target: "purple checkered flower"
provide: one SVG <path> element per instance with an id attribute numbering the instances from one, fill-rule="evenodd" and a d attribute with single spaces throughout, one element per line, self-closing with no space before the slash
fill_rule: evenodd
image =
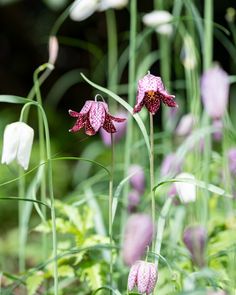
<path id="1" fill-rule="evenodd" d="M 140 165 L 134 164 L 129 167 L 128 175 L 132 175 L 129 181 L 131 186 L 138 192 L 142 195 L 145 189 L 145 176 L 143 168 Z"/>
<path id="2" fill-rule="evenodd" d="M 155 287 L 157 280 L 158 277 L 157 268 L 155 264 L 144 261 L 138 261 L 131 267 L 128 279 L 128 289 L 129 291 L 133 290 L 136 286 L 139 292 L 143 294 L 144 293 L 148 294 L 152 293 Z"/>
<path id="3" fill-rule="evenodd" d="M 224 114 L 227 108 L 229 95 L 229 78 L 227 73 L 217 65 L 212 68 L 206 71 L 203 75 L 201 79 L 201 92 L 203 104 L 205 109 L 209 116 L 213 119 L 217 119 L 221 118 Z"/>
<path id="4" fill-rule="evenodd" d="M 176 96 L 172 95 L 168 94 L 168 93 L 164 87 L 161 78 L 148 73 L 148 74 L 143 77 L 143 78 L 139 80 L 138 85 L 138 91 L 136 100 L 136 104 L 133 112 L 136 113 L 140 112 L 144 105 L 146 107 L 150 113 L 154 115 L 158 110 L 162 101 L 165 104 L 170 107 L 177 107 L 177 106 L 176 102 L 172 99 Z"/>
<path id="5" fill-rule="evenodd" d="M 146 249 L 151 243 L 153 236 L 154 227 L 150 216 L 146 214 L 142 213 L 131 214 L 128 219 L 125 228 L 123 247 L 122 256 L 123 256 L 123 260 L 125 264 L 131 266 L 144 255 Z"/>
<path id="6" fill-rule="evenodd" d="M 228 152 L 228 156 L 229 166 L 230 172 L 234 175 L 236 175 L 236 148 L 231 148 Z"/>
<path id="7" fill-rule="evenodd" d="M 113 116 L 108 113 L 108 106 L 105 102 L 101 102 L 89 100 L 88 99 L 82 109 L 79 113 L 75 111 L 69 110 L 70 117 L 71 116 L 77 118 L 75 125 L 68 131 L 72 132 L 76 132 L 80 130 L 81 128 L 85 127 L 85 133 L 90 136 L 96 134 L 101 127 L 107 131 L 109 133 L 115 133 L 116 129 L 112 121 L 117 122 L 123 122 L 127 119 L 123 118 L 118 118 Z"/>
<path id="8" fill-rule="evenodd" d="M 191 226 L 184 230 L 183 240 L 186 246 L 191 254 L 193 262 L 200 267 L 203 267 L 205 263 L 204 258 L 204 252 L 206 244 L 207 238 L 207 232 L 205 228 L 203 226 L 199 225 L 194 225 L 196 226 Z"/>

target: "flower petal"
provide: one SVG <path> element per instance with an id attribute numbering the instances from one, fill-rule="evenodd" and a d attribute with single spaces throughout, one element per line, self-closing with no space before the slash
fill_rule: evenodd
<path id="1" fill-rule="evenodd" d="M 159 92 L 149 91 L 145 93 L 144 102 L 144 103 L 148 110 L 150 112 L 154 115 L 158 110 L 160 107 L 160 101 L 161 103 L 160 97 L 161 99 Z"/>
<path id="2" fill-rule="evenodd" d="M 163 103 L 170 107 L 178 107 L 177 103 L 172 99 L 176 97 L 174 95 L 170 95 L 165 91 L 164 91 L 160 93 L 160 98 Z"/>
<path id="3" fill-rule="evenodd" d="M 20 138 L 17 153 L 17 160 L 18 164 L 22 166 L 26 171 L 28 168 L 31 152 L 33 141 L 34 135 L 34 131 L 31 127 L 24 123 L 20 122 L 19 123 L 19 130 Z"/>
<path id="4" fill-rule="evenodd" d="M 128 290 L 130 291 L 134 288 L 137 283 L 137 278 L 138 270 L 140 265 L 140 261 L 137 261 L 131 268 L 129 273 L 128 280 Z"/>
<path id="5" fill-rule="evenodd" d="M 158 275 L 157 273 L 157 269 L 155 265 L 156 264 L 150 263 L 149 264 L 150 274 L 148 286 L 146 292 L 146 294 L 148 294 L 152 293 L 155 287 Z"/>
<path id="6" fill-rule="evenodd" d="M 79 117 L 79 113 L 75 111 L 71 110 L 68 111 L 70 116 L 73 117 Z"/>
<path id="7" fill-rule="evenodd" d="M 96 133 L 96 132 L 91 125 L 89 120 L 87 117 L 87 120 L 85 122 L 85 133 L 90 136 L 97 134 Z"/>
<path id="8" fill-rule="evenodd" d="M 116 129 L 113 123 L 112 124 L 111 114 L 110 116 L 107 112 L 105 115 L 105 119 L 104 123 L 102 127 L 109 133 L 115 133 L 116 131 Z"/>
<path id="9" fill-rule="evenodd" d="M 84 127 L 86 121 L 86 117 L 87 119 L 88 115 L 83 115 L 79 113 L 76 114 L 78 114 L 78 118 L 75 124 L 75 125 L 68 131 L 73 133 L 79 131 L 80 129 Z"/>
<path id="10" fill-rule="evenodd" d="M 80 112 L 80 114 L 85 114 L 89 111 L 91 107 L 94 102 L 95 101 L 89 100 L 87 100 L 84 105 Z"/>
<path id="11" fill-rule="evenodd" d="M 122 122 L 126 121 L 126 118 L 123 118 L 115 117 L 109 114 L 110 118 L 114 121 L 119 123 Z"/>
<path id="12" fill-rule="evenodd" d="M 102 127 L 105 120 L 105 117 L 106 115 L 103 103 L 97 102 L 93 102 L 90 109 L 89 114 L 89 121 L 91 125 L 95 132 L 95 133 L 100 129 L 98 128 Z"/>
<path id="13" fill-rule="evenodd" d="M 138 292 L 143 293 L 145 293 L 147 289 L 149 281 L 150 275 L 149 263 L 145 262 L 141 261 L 143 262 L 140 262 L 140 266 L 138 270 L 137 281 Z"/>

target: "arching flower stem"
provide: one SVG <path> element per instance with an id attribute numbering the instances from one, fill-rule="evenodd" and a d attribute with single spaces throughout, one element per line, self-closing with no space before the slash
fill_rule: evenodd
<path id="1" fill-rule="evenodd" d="M 111 135 L 111 167 L 110 172 L 109 191 L 109 236 L 111 249 L 110 254 L 110 285 L 112 288 L 113 280 L 113 260 L 112 249 L 113 240 L 112 221 L 112 212 L 113 194 L 113 188 L 114 170 L 114 150 L 115 146 L 114 145 L 114 140 L 112 132 Z"/>

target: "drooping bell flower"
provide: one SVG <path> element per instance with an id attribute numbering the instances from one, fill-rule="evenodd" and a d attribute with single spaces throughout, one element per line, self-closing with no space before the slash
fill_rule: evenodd
<path id="1" fill-rule="evenodd" d="M 205 228 L 203 226 L 199 225 L 194 225 L 196 226 L 191 226 L 186 229 L 185 230 L 183 236 L 183 240 L 186 246 L 191 254 L 193 262 L 199 267 L 203 267 L 205 263 L 204 258 L 204 252 L 206 244 L 207 238 L 207 232 Z"/>
<path id="2" fill-rule="evenodd" d="M 181 136 L 186 136 L 190 134 L 196 122 L 195 116 L 194 118 L 193 114 L 190 113 L 185 115 L 180 119 L 180 121 L 176 129 L 176 135 Z"/>
<path id="3" fill-rule="evenodd" d="M 217 65 L 212 68 L 206 71 L 203 75 L 201 79 L 201 92 L 203 104 L 205 110 L 212 119 L 221 119 L 224 114 L 227 108 L 229 95 L 229 78 L 227 73 Z"/>
<path id="4" fill-rule="evenodd" d="M 50 36 L 49 41 L 49 58 L 48 62 L 53 65 L 54 65 L 57 59 L 59 48 L 59 46 L 58 41 L 56 36 Z"/>
<path id="5" fill-rule="evenodd" d="M 111 8 L 115 9 L 119 9 L 123 8 L 128 4 L 128 0 L 101 0 L 99 4 L 98 10 L 103 11 Z"/>
<path id="6" fill-rule="evenodd" d="M 228 152 L 228 159 L 229 165 L 229 169 L 232 174 L 236 176 L 236 148 L 231 148 Z"/>
<path id="7" fill-rule="evenodd" d="M 142 213 L 137 213 L 131 215 L 128 219 L 125 227 L 123 247 L 122 254 L 124 263 L 130 266 L 133 264 L 143 256 L 146 250 L 147 246 L 149 246 L 151 242 L 153 237 L 154 227 L 150 216 L 146 214 Z"/>
<path id="8" fill-rule="evenodd" d="M 4 131 L 3 145 L 2 158 L 2 164 L 9 164 L 13 161 L 16 160 L 18 164 L 27 170 L 28 168 L 31 152 L 33 141 L 34 134 L 34 130 L 29 126 L 25 123 L 21 122 L 15 122 L 7 125 Z"/>
<path id="9" fill-rule="evenodd" d="M 114 135 L 113 139 L 115 143 L 119 142 L 126 132 L 127 126 L 127 122 L 126 120 L 123 122 L 118 122 L 114 121 L 114 123 L 113 123 L 116 129 L 116 133 Z M 99 132 L 101 136 L 103 143 L 107 146 L 111 146 L 111 138 L 110 133 L 101 128 Z M 126 119 L 128 118 L 127 113 L 123 112 L 119 112 L 115 115 L 118 117 L 120 117 L 120 116 Z"/>
<path id="10" fill-rule="evenodd" d="M 113 123 L 114 122 L 123 122 L 127 119 L 123 118 L 118 118 L 113 116 L 108 113 L 108 105 L 104 102 L 103 102 L 88 100 L 83 107 L 79 113 L 75 111 L 69 110 L 70 117 L 71 116 L 77 118 L 75 125 L 68 131 L 71 132 L 76 132 L 80 130 L 81 128 L 85 127 L 85 133 L 90 136 L 96 134 L 101 127 L 107 131 L 109 133 L 115 133 L 116 129 Z"/>
<path id="11" fill-rule="evenodd" d="M 153 291 L 155 287 L 157 281 L 158 275 L 157 268 L 155 264 L 144 261 L 137 261 L 131 268 L 129 273 L 128 280 L 128 290 L 130 291 L 137 287 L 139 293 L 144 294 L 151 294 Z"/>
<path id="12" fill-rule="evenodd" d="M 196 185 L 192 183 L 191 184 L 191 180 L 195 180 L 195 176 L 189 173 L 182 173 L 177 176 L 176 175 L 176 179 L 179 179 L 183 181 L 175 182 L 176 189 L 179 197 L 182 203 L 196 202 Z M 189 183 L 188 181 L 189 179 Z"/>
<path id="13" fill-rule="evenodd" d="M 173 26 L 169 23 L 172 21 L 173 17 L 168 11 L 160 10 L 158 11 L 153 11 L 144 15 L 142 21 L 143 19 L 143 22 L 146 26 L 151 27 L 155 29 L 157 33 L 164 35 L 171 35 L 173 31 Z"/>
<path id="14" fill-rule="evenodd" d="M 166 177 L 167 175 L 179 173 L 181 168 L 181 162 L 178 158 L 175 153 L 171 153 L 167 155 L 166 155 L 162 162 L 160 172 L 161 177 Z"/>
<path id="15" fill-rule="evenodd" d="M 135 190 L 131 190 L 128 195 L 128 212 L 131 212 L 129 213 L 136 211 L 136 209 L 138 205 L 140 202 L 140 194 L 139 192 Z"/>
<path id="16" fill-rule="evenodd" d="M 143 78 L 139 80 L 138 85 L 138 91 L 136 99 L 136 104 L 133 112 L 136 113 L 140 112 L 144 105 L 145 106 L 146 106 L 149 112 L 154 115 L 158 110 L 162 101 L 165 104 L 170 107 L 177 107 L 177 106 L 176 102 L 172 99 L 176 96 L 172 95 L 168 94 L 168 93 L 164 87 L 161 78 L 148 73 L 148 74 L 143 77 Z"/>
<path id="17" fill-rule="evenodd" d="M 72 5 L 70 11 L 70 18 L 75 21 L 82 21 L 86 19 L 92 15 L 98 8 L 98 0 L 76 0 Z"/>
<path id="18" fill-rule="evenodd" d="M 130 166 L 128 171 L 128 175 L 132 175 L 130 179 L 129 180 L 130 184 L 135 190 L 141 194 L 143 194 L 145 189 L 145 176 L 143 168 L 140 165 L 134 164 Z"/>

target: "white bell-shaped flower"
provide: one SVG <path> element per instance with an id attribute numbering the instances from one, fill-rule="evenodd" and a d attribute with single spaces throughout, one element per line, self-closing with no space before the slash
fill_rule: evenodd
<path id="1" fill-rule="evenodd" d="M 97 10 L 98 6 L 98 0 L 76 0 L 73 4 L 70 10 L 70 18 L 75 21 L 82 21 L 88 18 L 89 17 Z"/>
<path id="2" fill-rule="evenodd" d="M 171 35 L 173 31 L 173 25 L 169 23 L 173 20 L 173 16 L 167 11 L 163 10 L 158 10 L 160 11 L 154 10 L 156 11 L 153 11 L 144 15 L 142 21 L 143 19 L 143 22 L 146 26 L 155 28 L 157 33 L 159 33 L 165 35 Z"/>
<path id="3" fill-rule="evenodd" d="M 28 168 L 31 152 L 33 141 L 34 134 L 34 130 L 29 126 L 25 123 L 21 122 L 15 122 L 7 125 L 4 131 L 3 145 L 2 158 L 2 164 L 9 164 L 13 161 L 16 160 L 18 164 L 27 170 Z"/>
<path id="4" fill-rule="evenodd" d="M 180 179 L 181 181 L 175 183 L 175 186 L 179 197 L 182 203 L 196 202 L 196 185 L 192 183 L 191 184 L 191 180 L 195 180 L 195 176 L 189 173 L 180 173 L 176 178 L 176 179 Z M 189 179 L 189 183 L 188 181 Z"/>
<path id="5" fill-rule="evenodd" d="M 101 0 L 99 6 L 99 10 L 102 11 L 106 10 L 110 8 L 119 9 L 123 8 L 128 4 L 128 0 Z"/>

